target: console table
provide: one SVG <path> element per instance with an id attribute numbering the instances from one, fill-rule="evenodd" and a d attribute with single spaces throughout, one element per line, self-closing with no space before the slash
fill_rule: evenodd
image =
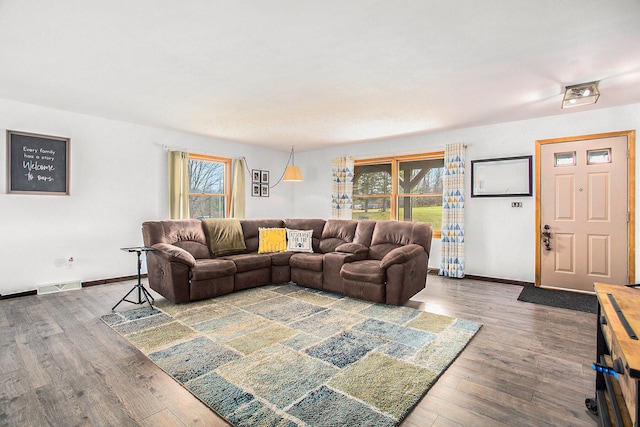
<path id="1" fill-rule="evenodd" d="M 602 426 L 640 426 L 640 416 L 640 289 L 628 286 L 594 283 L 598 301 L 597 360 L 593 366 L 596 371 L 596 399 L 586 399 L 586 406 L 594 413 L 598 413 Z"/>

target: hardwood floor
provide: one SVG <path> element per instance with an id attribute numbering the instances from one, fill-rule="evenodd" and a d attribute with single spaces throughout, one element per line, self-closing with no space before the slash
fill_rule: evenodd
<path id="1" fill-rule="evenodd" d="M 123 282 L 44 296 L 30 296 L 0 301 L 0 426 L 64 426 L 75 425 L 98 426 L 227 426 L 225 422 L 99 320 L 135 283 Z M 596 353 L 596 315 L 516 301 L 522 286 L 493 283 L 484 281 L 447 279 L 429 275 L 427 288 L 413 298 L 408 305 L 429 311 L 480 322 L 484 325 L 468 346 L 402 424 L 403 427 L 454 426 L 597 426 L 597 421 L 585 408 L 584 399 L 593 395 L 595 375 L 590 367 Z M 136 307 L 123 302 L 118 309 Z"/>

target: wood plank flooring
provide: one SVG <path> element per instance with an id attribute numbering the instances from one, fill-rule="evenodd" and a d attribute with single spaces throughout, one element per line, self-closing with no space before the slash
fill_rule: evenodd
<path id="1" fill-rule="evenodd" d="M 0 426 L 228 426 L 225 422 L 99 320 L 135 283 L 129 281 L 44 296 L 30 296 L 0 301 Z M 597 426 L 597 420 L 585 409 L 584 400 L 594 394 L 594 374 L 590 367 L 596 352 L 596 315 L 516 301 L 522 286 L 471 280 L 448 279 L 429 275 L 426 288 L 407 304 L 425 310 L 479 322 L 484 325 L 468 346 L 405 420 L 402 427 L 456 426 Z M 133 308 L 133 304 L 123 303 L 117 309 Z"/>

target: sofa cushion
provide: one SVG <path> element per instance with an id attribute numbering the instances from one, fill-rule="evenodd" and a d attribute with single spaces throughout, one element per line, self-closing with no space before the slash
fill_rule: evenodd
<path id="1" fill-rule="evenodd" d="M 313 252 L 312 241 L 312 236 L 313 230 L 295 230 L 286 228 L 287 240 L 287 251 L 294 252 Z"/>
<path id="2" fill-rule="evenodd" d="M 259 227 L 259 244 L 258 253 L 284 252 L 287 248 L 286 229 L 282 228 L 271 228 Z"/>
<path id="3" fill-rule="evenodd" d="M 355 234 L 353 242 L 369 247 L 371 243 L 373 232 L 377 220 L 359 220 L 357 225 Z"/>
<path id="4" fill-rule="evenodd" d="M 230 276 L 237 272 L 235 263 L 229 260 L 219 259 L 201 259 L 196 261 L 196 265 L 191 270 L 191 279 L 194 281 L 198 281 L 217 278 L 221 277 Z"/>
<path id="5" fill-rule="evenodd" d="M 341 274 L 340 272 L 342 278 L 362 282 L 366 282 L 380 284 L 385 284 L 385 269 L 380 268 L 380 262 L 376 260 L 363 260 L 342 265 Z"/>
<path id="6" fill-rule="evenodd" d="M 319 272 L 323 272 L 323 258 L 324 254 L 318 253 L 296 253 L 291 256 L 290 260 L 290 264 L 291 268 L 297 268 L 301 269 L 314 271 Z"/>
<path id="7" fill-rule="evenodd" d="M 183 249 L 190 253 L 195 259 L 204 258 L 210 258 L 209 250 L 206 238 L 201 221 L 194 219 L 184 219 L 181 220 L 145 221 L 142 226 L 143 241 L 146 246 L 152 246 L 157 243 L 167 243 Z"/>
<path id="8" fill-rule="evenodd" d="M 292 252 L 273 252 L 275 253 L 270 253 L 269 255 L 271 259 L 271 265 L 274 266 L 289 266 L 291 256 L 295 254 Z"/>
<path id="9" fill-rule="evenodd" d="M 413 223 L 409 222 L 386 220 L 380 220 L 376 222 L 374 229 L 368 257 L 372 259 L 382 260 L 387 253 L 398 247 L 407 245 L 411 243 L 411 239 L 413 227 Z"/>
<path id="10" fill-rule="evenodd" d="M 335 251 L 337 247 L 345 243 L 350 243 L 353 241 L 358 221 L 356 220 L 347 220 L 331 219 L 326 221 L 319 244 L 320 252 L 327 253 Z"/>
<path id="11" fill-rule="evenodd" d="M 224 259 L 230 260 L 234 262 L 237 269 L 237 273 L 261 269 L 264 268 L 269 268 L 271 264 L 271 257 L 267 254 L 260 254 L 254 253 L 252 254 L 242 254 L 225 256 Z"/>

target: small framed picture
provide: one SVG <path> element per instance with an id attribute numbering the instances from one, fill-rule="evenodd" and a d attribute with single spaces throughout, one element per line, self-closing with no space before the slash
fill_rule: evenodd
<path id="1" fill-rule="evenodd" d="M 261 172 L 262 171 L 253 169 L 252 172 L 252 182 L 255 183 L 260 183 L 261 177 Z"/>
<path id="2" fill-rule="evenodd" d="M 255 197 L 260 197 L 261 195 L 261 188 L 260 184 L 256 183 L 253 183 L 252 186 L 252 196 Z"/>
<path id="3" fill-rule="evenodd" d="M 269 185 L 267 184 L 260 184 L 260 196 L 263 197 L 269 197 Z"/>
<path id="4" fill-rule="evenodd" d="M 269 182 L 269 171 L 264 170 L 262 171 L 261 172 L 261 177 L 260 182 L 264 184 L 268 184 Z"/>

